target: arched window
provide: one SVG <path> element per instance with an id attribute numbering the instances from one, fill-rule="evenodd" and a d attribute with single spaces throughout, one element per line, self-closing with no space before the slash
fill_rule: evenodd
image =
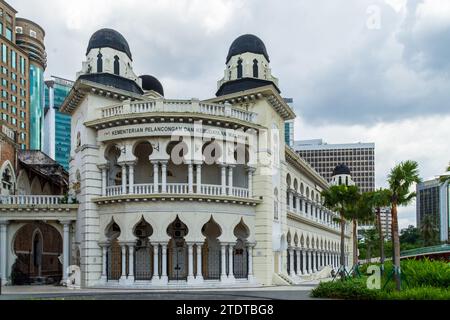
<path id="1" fill-rule="evenodd" d="M 346 184 L 348 187 L 349 184 L 349 180 L 347 176 L 346 178 Z"/>
<path id="2" fill-rule="evenodd" d="M 238 60 L 237 73 L 237 78 L 240 79 L 243 77 L 243 60 L 241 59 Z"/>
<path id="3" fill-rule="evenodd" d="M 103 72 L 103 56 L 100 51 L 99 54 L 97 56 L 97 72 L 99 73 Z"/>
<path id="4" fill-rule="evenodd" d="M 337 184 L 342 185 L 342 177 L 339 177 L 339 183 Z"/>
<path id="5" fill-rule="evenodd" d="M 120 75 L 120 68 L 119 57 L 116 55 L 114 58 L 114 74 L 116 75 Z"/>
<path id="6" fill-rule="evenodd" d="M 254 78 L 258 78 L 259 76 L 259 71 L 258 60 L 255 59 L 253 62 L 253 76 Z"/>

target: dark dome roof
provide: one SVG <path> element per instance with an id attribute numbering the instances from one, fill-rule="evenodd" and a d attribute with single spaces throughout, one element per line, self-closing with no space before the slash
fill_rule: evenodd
<path id="1" fill-rule="evenodd" d="M 103 48 L 107 47 L 123 52 L 128 55 L 129 58 L 132 59 L 132 55 L 127 41 L 120 33 L 112 29 L 105 28 L 97 31 L 91 36 L 87 50 L 86 55 L 90 52 L 91 49 L 99 48 Z"/>
<path id="2" fill-rule="evenodd" d="M 239 37 L 233 42 L 230 48 L 227 59 L 226 63 L 228 63 L 232 57 L 244 53 L 249 52 L 257 54 L 261 54 L 265 56 L 269 63 L 270 61 L 269 56 L 267 52 L 266 47 L 263 41 L 256 36 L 251 34 L 247 34 Z"/>
<path id="3" fill-rule="evenodd" d="M 344 164 L 340 164 L 335 168 L 333 172 L 333 176 L 342 175 L 351 175 L 351 172 L 349 168 Z"/>
<path id="4" fill-rule="evenodd" d="M 106 73 L 95 73 L 91 74 L 83 74 L 78 78 L 82 80 L 86 80 L 94 82 L 110 87 L 114 87 L 114 88 L 126 91 L 140 95 L 144 93 L 137 83 L 134 81 L 114 74 Z"/>
<path id="5" fill-rule="evenodd" d="M 141 75 L 143 76 L 138 77 L 142 79 L 142 89 L 145 91 L 154 91 L 158 93 L 162 96 L 164 96 L 164 89 L 160 81 L 156 78 L 150 75 Z"/>

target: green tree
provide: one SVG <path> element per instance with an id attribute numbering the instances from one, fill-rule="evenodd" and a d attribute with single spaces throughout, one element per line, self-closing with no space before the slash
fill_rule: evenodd
<path id="1" fill-rule="evenodd" d="M 420 243 L 421 235 L 419 229 L 411 225 L 406 228 L 407 229 L 402 229 L 400 233 L 400 243 L 402 244 L 417 245 L 421 245 Z"/>
<path id="2" fill-rule="evenodd" d="M 389 188 L 391 193 L 391 197 L 392 233 L 393 249 L 394 272 L 396 284 L 396 290 L 401 291 L 401 285 L 400 245 L 398 221 L 398 206 L 406 206 L 411 203 L 416 196 L 416 192 L 410 192 L 411 187 L 416 183 L 421 181 L 419 176 L 418 163 L 414 161 L 405 161 L 394 167 L 391 171 L 388 177 Z"/>
<path id="3" fill-rule="evenodd" d="M 385 251 L 385 242 L 382 225 L 381 218 L 381 209 L 390 205 L 391 195 L 390 190 L 384 189 L 380 189 L 376 191 L 369 194 L 369 198 L 370 204 L 374 208 L 376 212 L 377 228 L 379 235 L 378 237 L 380 242 L 380 257 L 381 269 L 384 273 Z"/>
<path id="4" fill-rule="evenodd" d="M 331 211 L 338 212 L 340 216 L 339 219 L 335 219 L 341 224 L 341 228 L 340 259 L 341 269 L 343 270 L 345 266 L 345 234 L 346 216 L 346 212 L 351 209 L 351 208 L 358 199 L 359 195 L 357 186 L 351 186 L 341 185 L 339 186 L 333 186 L 326 190 L 322 192 L 322 196 L 324 199 L 324 206 L 331 210 Z"/>
<path id="5" fill-rule="evenodd" d="M 379 234 L 376 229 L 373 228 L 366 230 L 363 232 L 365 245 L 366 249 L 366 259 L 370 260 L 372 257 L 372 253 L 377 246 L 379 242 Z"/>
<path id="6" fill-rule="evenodd" d="M 421 223 L 420 230 L 420 234 L 424 243 L 425 246 L 430 246 L 434 245 L 438 243 L 438 233 L 439 231 L 436 224 L 435 219 L 432 215 L 425 215 L 422 220 Z"/>
<path id="7" fill-rule="evenodd" d="M 358 192 L 353 202 L 349 203 L 349 207 L 344 214 L 344 216 L 347 220 L 352 221 L 353 227 L 353 262 L 354 266 L 358 265 L 359 261 L 358 256 L 358 234 L 357 230 L 358 222 L 365 223 L 372 223 L 374 218 L 373 212 L 370 201 L 370 193 L 359 194 Z"/>

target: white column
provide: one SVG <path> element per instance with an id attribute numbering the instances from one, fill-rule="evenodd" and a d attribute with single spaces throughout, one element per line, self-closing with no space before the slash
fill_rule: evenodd
<path id="1" fill-rule="evenodd" d="M 253 249 L 255 245 L 254 244 L 250 244 L 248 248 L 249 252 L 248 253 L 248 271 L 249 269 L 248 279 L 249 281 L 253 281 L 254 280 L 253 269 Z"/>
<path id="2" fill-rule="evenodd" d="M 317 272 L 317 267 L 316 269 L 317 263 L 317 258 L 316 251 L 313 251 L 312 254 L 312 272 L 315 273 Z"/>
<path id="3" fill-rule="evenodd" d="M 248 182 L 249 198 L 253 198 L 253 177 L 255 169 L 253 168 L 248 168 L 247 172 L 248 174 Z"/>
<path id="4" fill-rule="evenodd" d="M 7 243 L 7 229 L 9 222 L 5 221 L 0 221 L 0 275 L 2 280 L 2 284 L 3 286 L 7 284 L 7 278 L 8 278 L 6 273 L 7 267 L 7 261 L 8 255 L 7 250 L 8 246 Z"/>
<path id="5" fill-rule="evenodd" d="M 128 282 L 133 283 L 134 283 L 134 253 L 135 245 L 134 243 L 130 243 L 129 247 L 128 245 L 129 251 L 129 260 L 128 258 L 129 263 L 129 267 Z"/>
<path id="6" fill-rule="evenodd" d="M 101 246 L 102 250 L 102 270 L 101 281 L 107 282 L 107 258 L 108 244 L 104 243 L 101 244 L 98 244 Z"/>
<path id="7" fill-rule="evenodd" d="M 312 269 L 312 252 L 310 249 L 308 252 L 308 274 L 312 274 L 314 273 Z"/>
<path id="8" fill-rule="evenodd" d="M 191 282 L 195 281 L 194 272 L 193 253 L 193 245 L 192 243 L 188 243 L 188 277 L 187 279 L 188 283 L 193 283 Z"/>
<path id="9" fill-rule="evenodd" d="M 229 196 L 233 196 L 233 166 L 229 166 L 228 169 L 228 194 Z"/>
<path id="10" fill-rule="evenodd" d="M 101 169 L 102 181 L 102 196 L 106 196 L 107 184 L 107 170 L 106 166 L 101 166 L 100 169 Z"/>
<path id="11" fill-rule="evenodd" d="M 321 267 L 325 267 L 326 266 L 325 253 L 326 252 L 322 251 L 321 258 Z"/>
<path id="12" fill-rule="evenodd" d="M 300 196 L 297 196 L 296 199 L 296 212 L 299 213 L 300 213 Z"/>
<path id="13" fill-rule="evenodd" d="M 163 283 L 168 283 L 167 266 L 167 244 L 164 243 L 161 245 L 162 249 L 162 260 L 161 281 Z"/>
<path id="14" fill-rule="evenodd" d="M 306 252 L 303 248 L 302 253 L 302 258 L 303 256 L 302 263 L 302 273 L 305 275 L 309 274 L 308 273 L 308 271 L 306 263 Z"/>
<path id="15" fill-rule="evenodd" d="M 193 194 L 194 192 L 194 165 L 191 163 L 189 163 L 188 166 L 188 192 L 189 194 Z"/>
<path id="16" fill-rule="evenodd" d="M 135 182 L 134 175 L 134 169 L 135 165 L 136 164 L 133 163 L 129 164 L 129 188 L 128 193 L 130 194 L 134 194 L 134 180 Z"/>
<path id="17" fill-rule="evenodd" d="M 121 244 L 122 262 L 122 274 L 120 280 L 121 282 L 126 281 L 126 276 L 127 278 L 126 271 L 126 247 L 128 247 L 124 244 Z"/>
<path id="18" fill-rule="evenodd" d="M 127 193 L 127 168 L 126 164 L 122 164 L 122 195 L 128 194 Z"/>
<path id="19" fill-rule="evenodd" d="M 227 194 L 227 182 L 226 175 L 227 167 L 224 165 L 222 165 L 221 168 L 221 176 L 222 194 L 223 196 Z"/>
<path id="20" fill-rule="evenodd" d="M 227 281 L 226 266 L 226 245 L 222 244 L 221 247 L 221 280 L 222 282 L 226 282 Z"/>
<path id="21" fill-rule="evenodd" d="M 159 280 L 159 263 L 158 259 L 159 255 L 159 245 L 158 243 L 154 243 L 153 245 L 154 255 L 153 253 L 154 261 L 153 265 L 154 267 L 153 279 L 152 281 L 158 282 Z"/>
<path id="22" fill-rule="evenodd" d="M 234 271 L 233 256 L 233 252 L 234 250 L 233 245 L 235 244 L 230 243 L 228 248 L 229 258 L 229 269 L 228 280 L 231 281 L 235 281 Z"/>
<path id="23" fill-rule="evenodd" d="M 203 281 L 203 277 L 202 272 L 203 272 L 202 267 L 203 267 L 202 262 L 202 245 L 201 243 L 197 243 L 197 269 L 196 280 L 201 282 Z"/>
<path id="24" fill-rule="evenodd" d="M 292 277 L 296 276 L 295 275 L 294 264 L 294 250 L 292 249 L 289 250 L 290 260 L 290 274 L 288 274 Z"/>
<path id="25" fill-rule="evenodd" d="M 196 167 L 196 175 L 197 173 L 196 180 L 197 190 L 197 194 L 201 194 L 202 192 L 201 188 L 202 184 L 202 166 L 201 164 L 197 164 Z"/>
<path id="26" fill-rule="evenodd" d="M 297 274 L 298 276 L 302 275 L 301 258 L 301 251 L 299 248 L 297 251 Z"/>
<path id="27" fill-rule="evenodd" d="M 154 173 L 154 193 L 158 194 L 159 192 L 159 163 L 158 161 L 154 161 L 153 163 L 152 161 Z"/>
<path id="28" fill-rule="evenodd" d="M 167 193 L 167 162 L 163 162 L 165 161 L 161 162 L 162 178 L 162 193 Z"/>
<path id="29" fill-rule="evenodd" d="M 290 210 L 293 210 L 293 206 L 294 208 L 293 203 L 294 199 L 292 190 L 288 190 L 289 196 L 289 205 L 288 207 L 292 209 Z"/>
<path id="30" fill-rule="evenodd" d="M 70 229 L 71 221 L 62 221 L 63 227 L 63 277 L 62 281 L 65 283 L 68 277 L 68 272 L 70 252 Z"/>

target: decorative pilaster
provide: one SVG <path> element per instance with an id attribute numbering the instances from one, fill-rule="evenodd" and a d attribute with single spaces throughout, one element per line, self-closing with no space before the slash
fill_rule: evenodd
<path id="1" fill-rule="evenodd" d="M 167 193 L 167 167 L 168 163 L 167 161 L 163 161 L 161 162 L 162 180 L 162 188 L 161 192 L 163 193 Z"/>
<path id="2" fill-rule="evenodd" d="M 2 281 L 2 285 L 6 285 L 7 283 L 7 262 L 8 264 L 7 257 L 8 259 L 7 248 L 8 246 L 7 241 L 8 237 L 7 237 L 9 221 L 0 221 L 0 274 Z"/>
<path id="3" fill-rule="evenodd" d="M 222 192 L 222 196 L 225 196 L 227 193 L 227 180 L 226 175 L 227 167 L 225 165 L 221 165 L 221 178 Z"/>
<path id="4" fill-rule="evenodd" d="M 189 163 L 188 166 L 188 192 L 189 194 L 193 194 L 194 192 L 194 165 L 191 163 Z"/>
<path id="5" fill-rule="evenodd" d="M 157 161 L 152 161 L 154 174 L 153 173 L 154 181 L 154 193 L 158 194 L 159 192 L 159 162 Z"/>
<path id="6" fill-rule="evenodd" d="M 233 248 L 233 243 L 230 243 L 228 249 L 228 253 L 229 257 L 228 262 L 229 260 L 229 268 L 228 281 L 230 282 L 234 282 L 235 280 L 234 271 L 233 256 L 234 246 Z"/>
<path id="7" fill-rule="evenodd" d="M 162 243 L 161 245 L 162 249 L 162 263 L 161 278 L 161 282 L 162 284 L 166 284 L 168 283 L 167 264 L 167 252 L 168 247 L 166 243 Z"/>
<path id="8" fill-rule="evenodd" d="M 188 284 L 193 282 L 195 281 L 194 272 L 193 253 L 193 243 L 188 243 L 188 276 L 187 280 Z"/>
<path id="9" fill-rule="evenodd" d="M 135 179 L 134 174 L 135 164 L 136 163 L 132 162 L 128 164 L 129 170 L 129 188 L 128 193 L 130 194 L 134 194 L 134 187 Z"/>
<path id="10" fill-rule="evenodd" d="M 109 243 L 105 242 L 106 243 L 99 243 L 99 245 L 102 249 L 102 274 L 100 280 L 100 282 L 106 283 L 107 281 L 108 276 L 107 273 L 107 254 L 109 246 Z"/>
<path id="11" fill-rule="evenodd" d="M 199 282 L 203 282 L 203 275 L 202 252 L 202 245 L 201 243 L 197 243 L 196 245 L 197 253 L 197 264 L 196 277 L 196 281 Z"/>
<path id="12" fill-rule="evenodd" d="M 224 244 L 222 244 L 221 247 L 221 280 L 222 282 L 226 282 L 228 280 L 226 270 L 226 247 L 228 247 Z"/>
<path id="13" fill-rule="evenodd" d="M 202 165 L 201 163 L 196 165 L 196 182 L 197 194 L 201 194 L 202 192 Z"/>
<path id="14" fill-rule="evenodd" d="M 118 280 L 122 283 L 126 282 L 127 278 L 126 271 L 127 262 L 126 255 L 126 251 L 127 245 L 123 243 L 120 244 L 121 248 L 122 260 L 121 266 L 122 264 L 122 271 L 121 278 Z"/>
<path id="15" fill-rule="evenodd" d="M 62 282 L 64 282 L 65 283 L 68 277 L 69 260 L 70 254 L 70 227 L 72 223 L 72 221 L 60 221 L 60 222 L 63 226 L 63 271 Z"/>
<path id="16" fill-rule="evenodd" d="M 229 166 L 228 169 L 228 194 L 229 196 L 233 196 L 233 172 L 234 166 Z"/>

